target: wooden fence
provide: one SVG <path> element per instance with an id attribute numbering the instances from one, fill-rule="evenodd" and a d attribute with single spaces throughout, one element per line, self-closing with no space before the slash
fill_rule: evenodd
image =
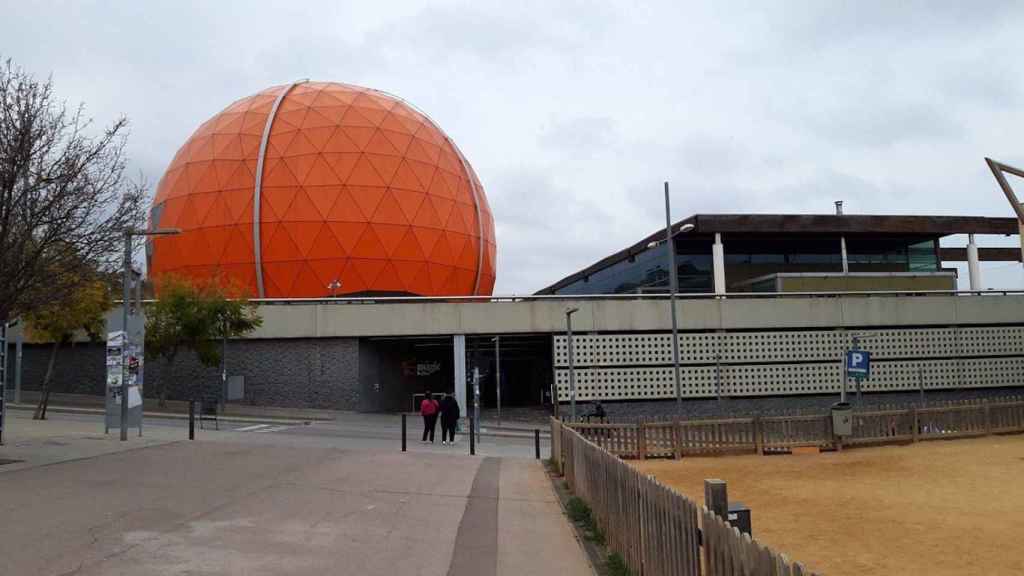
<path id="1" fill-rule="evenodd" d="M 609 549 L 620 554 L 635 576 L 801 576 L 808 573 L 799 563 L 791 563 L 785 556 L 763 546 L 690 499 L 624 463 L 619 456 L 593 443 L 569 426 L 552 418 L 552 456 L 574 493 L 589 504 L 596 523 L 605 535 Z M 654 437 L 665 438 L 662 428 L 678 431 L 678 427 L 658 427 Z M 622 434 L 612 437 L 617 444 L 622 438 L 637 437 Z"/>
<path id="2" fill-rule="evenodd" d="M 611 423 L 576 422 L 567 424 L 589 441 L 619 458 L 676 458 L 689 455 L 703 455 L 776 452 L 801 447 L 835 448 L 840 444 L 832 433 L 832 420 L 830 414 L 822 414 L 703 420 L 668 421 L 664 420 Z M 915 406 L 852 412 L 853 434 L 842 439 L 842 445 L 858 445 L 907 443 L 927 440 L 972 437 L 994 434 L 1024 433 L 1024 398 L 1015 397 L 993 401 L 947 403 L 919 408 Z"/>

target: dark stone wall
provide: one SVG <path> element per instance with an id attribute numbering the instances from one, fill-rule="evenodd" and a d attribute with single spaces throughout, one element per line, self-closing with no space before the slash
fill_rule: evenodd
<path id="1" fill-rule="evenodd" d="M 229 375 L 245 376 L 245 403 L 264 406 L 352 410 L 362 409 L 359 376 L 359 340 L 350 338 L 326 339 L 287 339 L 230 341 L 227 346 L 227 371 Z M 148 361 L 145 367 L 145 395 L 154 398 L 162 384 L 168 387 L 167 398 L 174 400 L 185 400 L 200 390 L 219 390 L 221 386 L 220 367 L 203 367 L 193 353 L 182 351 L 171 366 L 162 360 Z M 52 392 L 103 395 L 105 385 L 105 343 L 94 343 L 61 348 L 56 361 Z M 50 347 L 45 345 L 25 345 L 23 351 L 23 390 L 38 390 L 45 372 Z M 13 387 L 14 345 L 9 347 L 9 387 Z"/>

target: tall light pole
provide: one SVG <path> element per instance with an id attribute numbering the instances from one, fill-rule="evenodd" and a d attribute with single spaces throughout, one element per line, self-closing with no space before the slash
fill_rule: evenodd
<path id="1" fill-rule="evenodd" d="M 500 335 L 496 335 L 493 339 L 495 346 L 496 367 L 495 371 L 496 383 L 497 417 L 498 426 L 500 427 L 502 423 L 501 410 L 501 375 L 500 352 Z"/>
<path id="2" fill-rule="evenodd" d="M 566 310 L 567 340 L 569 369 L 570 389 L 571 411 L 570 413 L 571 421 L 575 422 L 576 416 L 576 393 L 574 367 L 573 340 L 572 325 L 571 316 L 575 313 L 579 311 L 579 308 L 574 307 Z"/>
<path id="3" fill-rule="evenodd" d="M 677 314 L 675 303 L 675 295 L 678 289 L 678 284 L 674 243 L 671 228 L 671 218 L 669 188 L 669 184 L 666 180 L 664 187 L 666 234 L 665 240 L 667 259 L 667 270 L 669 277 L 669 300 L 671 316 L 674 381 L 677 409 L 677 413 L 682 414 L 681 382 L 680 369 Z"/>
<path id="4" fill-rule="evenodd" d="M 132 237 L 137 236 L 148 236 L 175 235 L 181 233 L 180 229 L 172 229 L 146 230 L 126 228 L 123 230 L 124 246 L 122 318 L 122 324 L 123 338 L 121 350 L 121 358 L 122 364 L 120 437 L 121 441 L 127 441 L 128 413 L 128 383 L 129 377 L 127 355 L 129 340 L 128 320 L 129 312 L 129 304 L 131 299 L 130 290 L 132 266 Z"/>

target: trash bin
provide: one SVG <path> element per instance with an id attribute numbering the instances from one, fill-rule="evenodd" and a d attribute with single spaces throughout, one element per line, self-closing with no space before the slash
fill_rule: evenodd
<path id="1" fill-rule="evenodd" d="M 833 432 L 834 436 L 850 436 L 852 433 L 852 410 L 851 405 L 847 402 L 838 402 L 832 405 L 831 409 Z"/>
<path id="2" fill-rule="evenodd" d="M 750 509 L 741 502 L 730 502 L 728 509 L 728 520 L 729 524 L 737 528 L 740 532 L 752 536 L 751 513 Z"/>

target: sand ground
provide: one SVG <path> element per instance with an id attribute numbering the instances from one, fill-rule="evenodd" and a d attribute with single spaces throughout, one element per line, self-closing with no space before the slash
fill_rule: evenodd
<path id="1" fill-rule="evenodd" d="M 1024 436 L 995 436 L 976 439 L 930 442 L 904 446 L 862 448 L 838 453 L 700 458 L 634 462 L 641 469 L 702 502 L 704 478 L 726 479 L 730 501 L 741 501 L 752 509 L 753 536 L 813 569 L 829 576 L 911 574 L 942 576 L 1024 574 Z"/>

